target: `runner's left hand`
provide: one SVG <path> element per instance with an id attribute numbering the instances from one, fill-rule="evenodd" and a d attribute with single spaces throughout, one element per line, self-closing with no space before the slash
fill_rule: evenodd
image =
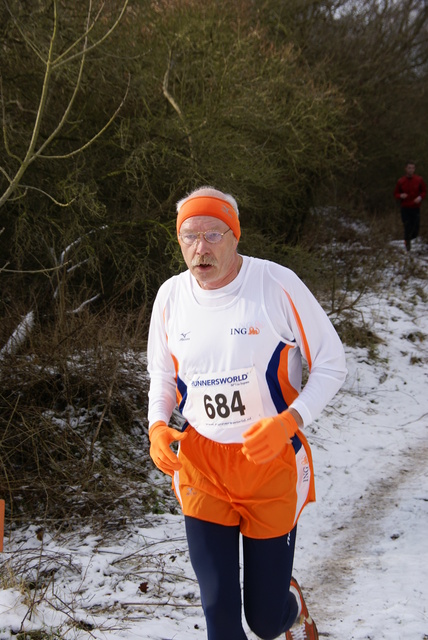
<path id="1" fill-rule="evenodd" d="M 251 461 L 257 464 L 261 464 L 269 462 L 279 455 L 287 444 L 291 444 L 291 440 L 298 428 L 298 423 L 288 410 L 276 416 L 262 419 L 253 425 L 243 434 L 244 438 L 244 443 L 242 449 L 245 456 Z"/>

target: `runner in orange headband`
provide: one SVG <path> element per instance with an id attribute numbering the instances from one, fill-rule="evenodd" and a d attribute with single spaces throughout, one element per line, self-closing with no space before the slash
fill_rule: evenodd
<path id="1" fill-rule="evenodd" d="M 292 576 L 297 522 L 305 506 L 315 499 L 314 475 L 310 445 L 301 430 L 318 416 L 343 383 L 346 376 L 345 351 L 325 311 L 291 269 L 268 260 L 238 254 L 237 246 L 240 235 L 239 208 L 233 196 L 208 186 L 195 190 L 176 204 L 178 240 L 187 269 L 173 275 L 161 285 L 153 305 L 147 348 L 148 371 L 150 376 L 148 425 L 152 462 L 170 478 L 183 514 L 190 560 L 199 584 L 208 640 L 248 640 L 242 617 L 257 638 L 291 640 L 318 640 L 317 628 L 307 609 L 299 584 Z M 308 363 L 308 379 L 302 381 L 302 358 Z M 182 427 L 175 427 L 174 410 L 182 415 Z M 179 442 L 177 453 L 169 445 Z"/>
<path id="2" fill-rule="evenodd" d="M 186 219 L 197 216 L 209 216 L 217 218 L 225 222 L 230 228 L 237 239 L 239 240 L 241 234 L 239 218 L 236 211 L 228 201 L 212 196 L 194 196 L 184 202 L 179 209 L 177 219 L 177 235 L 179 233 L 181 226 Z"/>

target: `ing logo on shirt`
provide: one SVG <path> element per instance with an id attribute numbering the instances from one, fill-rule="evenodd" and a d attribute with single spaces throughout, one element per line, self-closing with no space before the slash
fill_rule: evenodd
<path id="1" fill-rule="evenodd" d="M 309 482 L 310 478 L 310 470 L 309 461 L 307 455 L 304 455 L 301 460 L 301 465 L 303 469 L 302 478 L 302 482 L 304 483 Z"/>
<path id="2" fill-rule="evenodd" d="M 259 327 L 250 325 L 251 326 L 245 327 L 235 327 L 230 329 L 230 335 L 234 336 L 237 335 L 256 335 L 260 334 L 260 329 Z"/>

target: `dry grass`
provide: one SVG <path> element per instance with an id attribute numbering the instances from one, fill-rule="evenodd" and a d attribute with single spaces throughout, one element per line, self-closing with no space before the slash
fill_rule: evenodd
<path id="1" fill-rule="evenodd" d="M 140 503 L 141 487 L 146 486 L 142 509 L 152 509 L 155 500 L 146 482 L 150 468 L 146 430 L 147 395 L 144 363 L 140 358 L 145 344 L 135 329 L 135 319 L 119 318 L 114 313 L 107 316 L 71 318 L 59 325 L 38 327 L 19 354 L 6 356 L 0 363 L 1 388 L 0 396 L 0 495 L 6 498 L 10 518 L 15 522 L 34 518 L 67 522 L 76 517 L 123 517 L 137 495 Z"/>

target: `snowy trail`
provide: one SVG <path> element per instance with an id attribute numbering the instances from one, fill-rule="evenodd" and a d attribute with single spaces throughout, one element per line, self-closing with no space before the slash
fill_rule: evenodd
<path id="1" fill-rule="evenodd" d="M 335 640 L 428 640 L 428 553 L 425 539 L 428 526 L 428 343 L 428 325 L 426 281 L 410 278 L 401 288 L 392 277 L 376 304 L 371 301 L 365 305 L 366 320 L 371 317 L 373 329 L 384 340 L 377 362 L 367 362 L 353 350 L 348 357 L 350 372 L 348 379 L 334 406 L 318 422 L 312 439 L 318 480 L 318 504 L 308 508 L 301 521 L 299 536 L 302 548 L 296 552 L 296 573 L 304 584 L 311 613 L 318 622 L 320 636 Z M 410 303 L 418 290 L 419 303 Z M 427 255 L 420 261 L 427 267 Z M 416 333 L 421 340 L 412 342 Z"/>
<path id="2" fill-rule="evenodd" d="M 358 601 L 349 608 L 349 598 L 344 597 L 360 579 L 361 570 L 367 565 L 373 570 L 376 560 L 376 555 L 373 551 L 378 543 L 384 539 L 387 534 L 391 515 L 397 516 L 400 511 L 400 518 L 405 518 L 405 507 L 410 505 L 401 497 L 411 493 L 414 486 L 420 487 L 421 475 L 426 474 L 428 455 L 428 433 L 425 441 L 403 453 L 395 464 L 387 464 L 379 470 L 378 478 L 354 506 L 352 514 L 337 525 L 336 531 L 327 537 L 330 554 L 314 564 L 311 576 L 307 578 L 309 584 L 315 585 L 310 591 L 311 609 L 314 617 L 323 621 L 323 627 L 320 631 L 320 635 L 337 640 L 343 636 L 337 632 L 337 621 L 350 616 Z M 401 537 L 397 529 L 391 528 L 389 532 L 390 541 L 397 540 Z M 428 478 L 426 478 L 424 494 L 418 499 L 428 502 Z M 369 595 L 372 589 L 366 575 L 362 580 Z M 403 638 L 412 638 L 408 630 L 404 633 Z M 358 615 L 354 619 L 357 629 L 359 625 Z M 376 640 L 384 635 L 372 635 Z M 377 571 L 385 571 L 379 565 Z M 350 637 L 360 637 L 354 634 Z M 362 634 L 363 638 L 370 637 Z"/>

